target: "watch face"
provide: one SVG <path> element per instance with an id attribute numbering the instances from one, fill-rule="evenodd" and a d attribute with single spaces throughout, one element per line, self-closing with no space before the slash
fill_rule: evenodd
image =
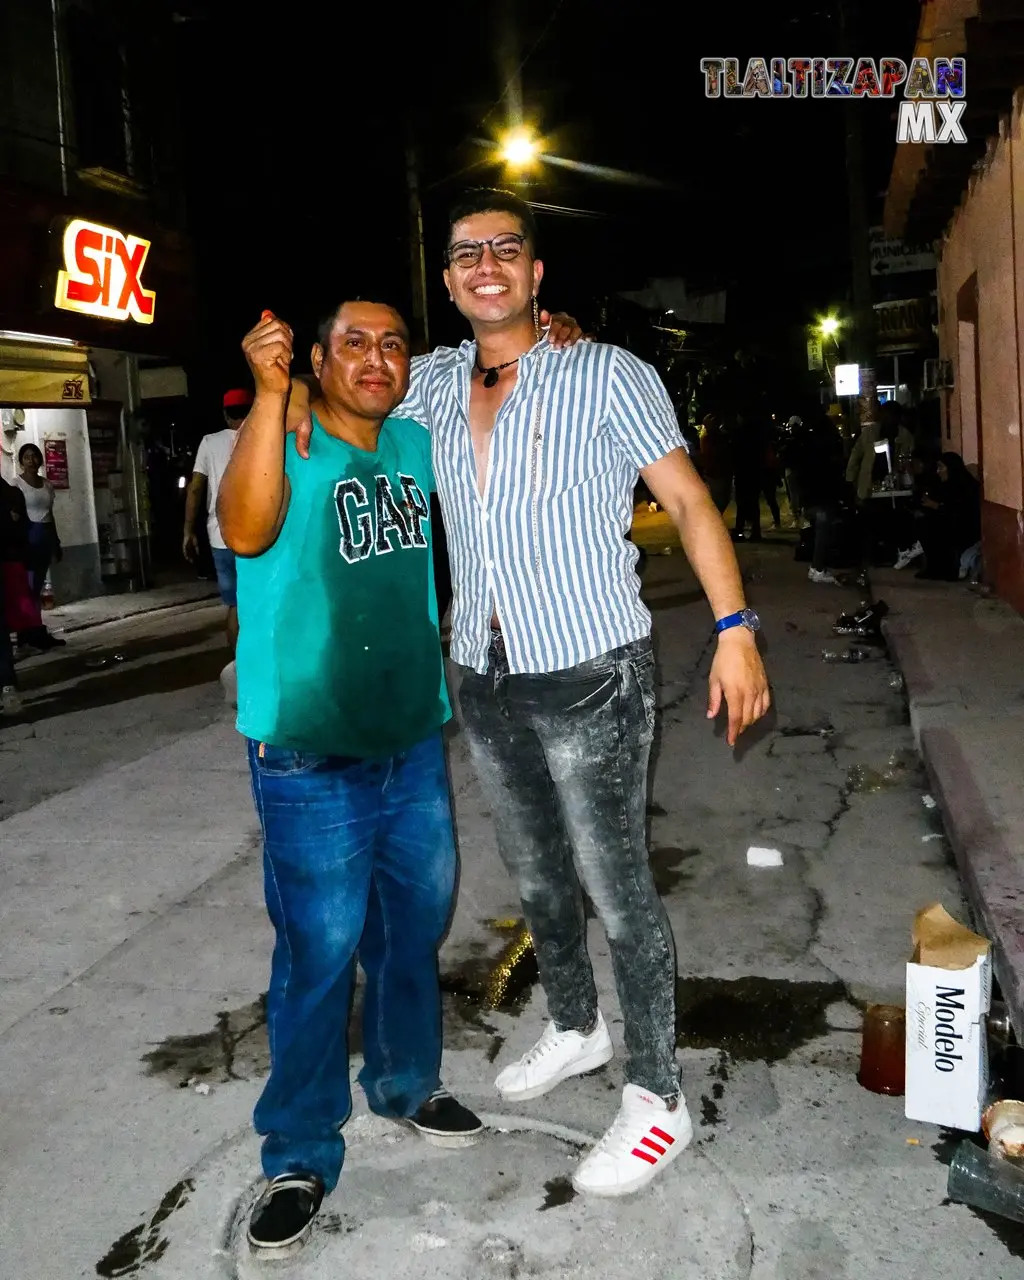
<path id="1" fill-rule="evenodd" d="M 742 611 L 744 625 L 753 631 L 759 631 L 761 624 L 759 617 L 756 612 L 749 608 Z"/>

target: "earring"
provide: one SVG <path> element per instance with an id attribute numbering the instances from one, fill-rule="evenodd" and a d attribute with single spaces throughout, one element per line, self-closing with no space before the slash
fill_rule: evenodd
<path id="1" fill-rule="evenodd" d="M 532 311 L 533 323 L 535 331 L 535 340 L 539 342 L 541 335 L 539 307 L 536 295 L 532 296 Z"/>

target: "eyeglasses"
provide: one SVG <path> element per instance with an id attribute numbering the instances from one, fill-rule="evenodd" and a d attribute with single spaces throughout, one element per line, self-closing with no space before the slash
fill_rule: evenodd
<path id="1" fill-rule="evenodd" d="M 445 252 L 445 264 L 468 268 L 477 265 L 482 259 L 484 247 L 489 246 L 493 255 L 498 261 L 507 262 L 514 260 L 520 255 L 527 237 L 514 233 L 504 233 L 489 239 L 477 241 L 471 240 L 461 241 L 449 247 Z"/>

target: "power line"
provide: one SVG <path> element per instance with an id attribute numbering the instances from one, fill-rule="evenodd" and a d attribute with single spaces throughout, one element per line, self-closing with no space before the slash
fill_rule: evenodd
<path id="1" fill-rule="evenodd" d="M 527 201 L 532 209 L 542 212 L 578 217 L 598 219 L 606 219 L 614 216 L 604 212 L 556 205 L 534 201 Z"/>

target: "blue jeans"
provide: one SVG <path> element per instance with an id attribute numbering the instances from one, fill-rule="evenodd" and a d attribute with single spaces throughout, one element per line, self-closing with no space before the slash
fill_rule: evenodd
<path id="1" fill-rule="evenodd" d="M 530 929 L 550 1016 L 560 1029 L 587 1030 L 598 1016 L 598 993 L 588 953 L 584 887 L 606 932 L 624 1025 L 626 1081 L 671 1099 L 679 1094 L 679 1069 L 675 1060 L 675 950 L 670 924 L 653 879 L 646 838 L 647 773 L 656 717 L 653 650 L 647 637 L 564 670 L 543 674 L 510 674 L 502 636 L 494 633 L 485 676 L 463 667 L 459 699 L 473 763 L 495 820 L 498 847 L 510 875 L 517 880 L 525 919 Z"/>
<path id="2" fill-rule="evenodd" d="M 806 514 L 812 518 L 814 534 L 811 567 L 817 572 L 828 570 L 830 554 L 833 550 L 834 528 L 837 517 L 837 510 L 829 505 L 815 505 L 807 508 Z"/>
<path id="3" fill-rule="evenodd" d="M 412 1115 L 440 1084 L 441 1018 L 437 949 L 449 917 L 456 867 L 447 773 L 440 731 L 404 753 L 379 761 L 333 757 L 248 742 L 253 792 L 264 835 L 265 896 L 276 935 L 267 1005 L 271 1072 L 254 1112 L 255 1129 L 263 1136 L 262 1165 L 268 1179 L 286 1172 L 307 1171 L 317 1174 L 330 1192 L 340 1176 L 346 1146 L 340 1130 L 351 1110 L 347 1032 L 357 957 L 366 976 L 363 1016 L 364 1065 L 359 1078 L 374 1112 L 397 1119 Z"/>
<path id="4" fill-rule="evenodd" d="M 41 596 L 45 584 L 47 573 L 54 559 L 58 544 L 56 528 L 53 522 L 30 522 L 27 529 L 29 552 L 27 565 L 29 572 L 30 587 L 34 598 L 38 600 Z"/>
<path id="5" fill-rule="evenodd" d="M 211 547 L 220 595 L 223 603 L 230 608 L 237 608 L 237 571 L 235 553 L 229 549 L 225 548 Z"/>

